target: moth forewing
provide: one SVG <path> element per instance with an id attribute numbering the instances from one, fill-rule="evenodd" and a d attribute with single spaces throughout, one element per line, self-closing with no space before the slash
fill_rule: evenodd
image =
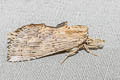
<path id="1" fill-rule="evenodd" d="M 10 33 L 8 39 L 9 39 L 8 48 L 8 61 L 21 61 L 30 60 L 42 57 L 53 54 L 63 51 L 71 51 L 71 49 L 75 48 L 79 49 L 76 47 L 83 48 L 78 46 L 82 46 L 88 38 L 88 28 L 89 27 L 80 25 L 74 26 L 67 26 L 67 22 L 65 22 L 60 24 L 59 24 L 57 28 L 55 27 L 46 26 L 45 24 L 32 24 L 24 26 Z M 76 52 L 75 50 L 74 52 Z"/>

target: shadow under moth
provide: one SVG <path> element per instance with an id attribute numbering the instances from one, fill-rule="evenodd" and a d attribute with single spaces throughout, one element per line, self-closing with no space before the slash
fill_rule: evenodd
<path id="1" fill-rule="evenodd" d="M 54 54 L 65 51 L 67 52 L 67 55 L 61 63 L 63 63 L 68 57 L 76 54 L 80 49 L 84 49 L 85 50 L 89 53 L 95 56 L 98 56 L 90 51 L 90 49 L 98 49 L 102 48 L 104 44 L 104 40 L 98 39 L 93 39 L 89 37 L 88 32 L 88 27 L 83 25 L 68 26 L 66 21 L 62 23 L 58 24 L 56 27 L 48 26 L 44 24 L 32 24 L 24 26 L 21 27 L 14 31 L 9 33 L 8 36 L 8 61 L 12 62 L 21 61 L 27 61 L 40 58 L 46 56 Z"/>

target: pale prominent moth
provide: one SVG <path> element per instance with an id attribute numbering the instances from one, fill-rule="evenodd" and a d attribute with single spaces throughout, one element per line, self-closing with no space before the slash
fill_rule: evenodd
<path id="1" fill-rule="evenodd" d="M 24 26 L 23 26 L 20 28 L 19 28 L 13 32 L 10 32 L 8 38 L 8 61 L 17 62 L 15 61 L 20 61 L 31 60 L 39 58 L 50 55 L 65 51 L 69 52 L 68 53 L 68 54 L 62 62 L 63 63 L 68 57 L 73 55 L 77 53 L 80 49 L 85 49 L 87 52 L 92 54 L 96 56 L 95 54 L 91 53 L 89 49 L 97 49 L 102 48 L 104 44 L 104 40 L 98 39 L 93 39 L 89 37 L 88 32 L 88 27 L 83 25 L 68 26 L 67 23 L 68 22 L 64 22 L 60 24 L 59 24 L 55 27 L 48 26 L 44 24 L 32 24 Z"/>

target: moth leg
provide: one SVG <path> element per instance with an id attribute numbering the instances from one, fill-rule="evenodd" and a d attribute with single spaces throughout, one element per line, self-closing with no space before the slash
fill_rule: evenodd
<path id="1" fill-rule="evenodd" d="M 74 55 L 79 51 L 79 47 L 74 47 L 76 48 L 72 48 L 68 53 L 68 54 L 61 63 L 62 65 L 64 63 L 67 58 Z"/>
<path id="2" fill-rule="evenodd" d="M 86 44 L 84 44 L 84 47 L 87 52 L 95 56 L 99 56 L 91 52 Z"/>

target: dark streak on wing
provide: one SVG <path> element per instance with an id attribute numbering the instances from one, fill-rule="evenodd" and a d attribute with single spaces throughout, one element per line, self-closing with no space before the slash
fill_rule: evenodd
<path id="1" fill-rule="evenodd" d="M 62 27 L 66 25 L 67 25 L 67 21 L 63 22 L 59 24 L 58 23 L 56 27 Z"/>

